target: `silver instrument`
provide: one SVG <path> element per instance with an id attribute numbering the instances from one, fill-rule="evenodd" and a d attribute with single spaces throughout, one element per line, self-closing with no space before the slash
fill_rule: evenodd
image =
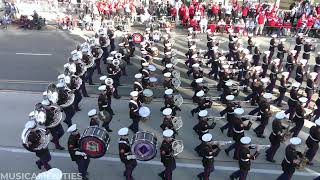
<path id="1" fill-rule="evenodd" d="M 234 143 L 232 142 L 234 141 L 211 141 L 212 144 L 224 146 L 230 144 Z"/>
<path id="2" fill-rule="evenodd" d="M 176 70 L 173 70 L 172 73 L 173 78 L 181 79 L 180 78 L 180 72 Z"/>
<path id="3" fill-rule="evenodd" d="M 116 53 L 114 57 L 116 58 L 114 59 L 118 59 L 121 60 L 123 56 L 121 53 Z"/>
<path id="4" fill-rule="evenodd" d="M 206 99 L 209 99 L 211 101 L 216 101 L 220 100 L 220 97 L 206 97 Z"/>
<path id="5" fill-rule="evenodd" d="M 261 118 L 261 115 L 243 115 L 242 118 L 247 118 L 251 120 Z"/>
<path id="6" fill-rule="evenodd" d="M 255 149 L 259 146 L 261 150 L 263 150 L 271 147 L 271 145 L 263 145 L 255 144 L 251 144 L 250 147 Z"/>
<path id="7" fill-rule="evenodd" d="M 183 152 L 184 147 L 183 142 L 182 140 L 174 140 L 172 143 L 172 148 L 174 152 L 173 151 L 173 156 L 176 156 L 182 152 Z"/>
<path id="8" fill-rule="evenodd" d="M 183 125 L 182 117 L 174 117 L 172 120 L 173 125 L 175 130 L 179 130 Z"/>
<path id="9" fill-rule="evenodd" d="M 58 100 L 62 102 L 58 104 L 60 107 L 65 108 L 70 106 L 74 103 L 75 97 L 75 95 L 69 88 L 65 87 L 65 88 L 58 90 L 62 92 L 59 92 L 59 100 L 58 98 Z M 63 101 L 60 98 L 66 98 Z M 63 94 L 60 95 L 60 93 L 61 93 Z"/>
<path id="10" fill-rule="evenodd" d="M 76 63 L 76 66 L 78 66 L 77 71 L 80 67 L 80 71 L 75 73 L 75 75 L 80 76 L 84 75 L 87 70 L 86 64 L 81 62 Z"/>
<path id="11" fill-rule="evenodd" d="M 181 83 L 181 80 L 177 78 L 173 78 L 172 80 L 172 84 L 176 89 L 180 87 Z"/>
<path id="12" fill-rule="evenodd" d="M 171 64 L 173 64 L 173 67 L 177 65 L 179 61 L 178 60 L 176 57 L 172 57 L 171 60 Z"/>
<path id="13" fill-rule="evenodd" d="M 174 95 L 173 99 L 174 97 L 174 104 L 179 107 L 183 104 L 183 96 L 182 98 L 181 94 L 177 94 L 179 95 Z"/>
<path id="14" fill-rule="evenodd" d="M 68 82 L 66 82 L 68 86 L 71 90 L 76 90 L 80 89 L 80 88 L 82 84 L 82 80 L 79 76 L 73 75 L 70 77 L 70 82 L 66 81 Z"/>
<path id="15" fill-rule="evenodd" d="M 35 131 L 40 138 L 38 143 L 37 141 L 37 147 L 36 147 L 32 150 L 41 150 L 47 148 L 52 138 L 51 134 L 47 134 L 45 129 L 39 127 L 35 127 L 34 129 L 34 133 Z M 31 129 L 24 129 L 21 136 L 24 145 L 25 144 L 28 148 L 29 146 L 29 142 L 28 138 L 31 132 Z"/>
<path id="16" fill-rule="evenodd" d="M 47 91 L 47 96 L 48 100 L 52 102 L 54 104 L 56 104 L 58 101 L 58 93 L 57 88 L 55 84 L 52 83 L 48 85 L 47 89 L 46 93 Z"/>
<path id="17" fill-rule="evenodd" d="M 42 126 L 46 126 L 47 128 L 51 128 L 55 127 L 61 123 L 63 116 L 63 114 L 60 107 L 57 105 L 50 105 L 49 107 L 49 111 L 51 111 L 53 115 L 49 120 L 46 114 L 46 110 L 42 109 L 37 109 L 37 107 L 36 106 L 35 113 L 35 121 L 38 125 Z"/>

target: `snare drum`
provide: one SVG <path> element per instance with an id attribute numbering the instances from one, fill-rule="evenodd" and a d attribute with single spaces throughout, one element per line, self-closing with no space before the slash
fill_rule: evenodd
<path id="1" fill-rule="evenodd" d="M 148 120 L 150 115 L 150 109 L 147 107 L 141 107 L 139 110 L 139 115 L 141 116 L 141 120 L 144 121 Z"/>
<path id="2" fill-rule="evenodd" d="M 152 102 L 153 98 L 153 91 L 149 89 L 145 89 L 143 92 L 143 102 L 147 104 L 150 104 Z"/>
<path id="3" fill-rule="evenodd" d="M 138 160 L 143 161 L 147 161 L 152 159 L 156 156 L 157 152 L 157 140 L 156 136 L 152 133 L 148 132 L 137 132 L 132 138 L 131 144 L 131 149 L 134 154 Z"/>
<path id="4" fill-rule="evenodd" d="M 148 65 L 148 70 L 151 72 L 155 72 L 156 70 L 156 66 L 152 64 Z"/>
<path id="5" fill-rule="evenodd" d="M 157 83 L 157 78 L 155 77 L 150 77 L 149 79 L 149 83 L 150 87 L 156 87 Z"/>
<path id="6" fill-rule="evenodd" d="M 88 157 L 93 158 L 99 158 L 105 155 L 106 151 L 107 151 L 109 146 L 110 140 L 109 136 L 107 132 L 104 128 L 93 126 L 89 126 L 84 132 L 79 140 L 80 148 L 83 152 L 87 154 Z"/>

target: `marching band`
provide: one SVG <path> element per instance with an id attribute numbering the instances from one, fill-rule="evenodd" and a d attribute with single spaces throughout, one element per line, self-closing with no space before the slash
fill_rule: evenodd
<path id="1" fill-rule="evenodd" d="M 186 59 L 185 64 L 188 70 L 187 75 L 193 80 L 191 86 L 194 92 L 192 100 L 197 106 L 191 110 L 191 115 L 197 114 L 198 123 L 193 127 L 201 142 L 194 149 L 201 158 L 204 171 L 197 175 L 198 178 L 207 180 L 214 169 L 214 159 L 226 144 L 231 144 L 224 151 L 228 156 L 230 151 L 234 150 L 233 158 L 239 162 L 239 170 L 230 175 L 230 179 L 239 178 L 245 180 L 251 167 L 251 161 L 256 159 L 262 149 L 266 149 L 266 160 L 275 163 L 274 157 L 281 144 L 289 140 L 289 144 L 286 148 L 284 159 L 281 164 L 283 172 L 277 179 L 281 180 L 290 179 L 297 168 L 311 165 L 319 147 L 320 135 L 320 99 L 317 100 L 314 109 L 307 112 L 316 89 L 315 85 L 319 78 L 320 52 L 316 58 L 316 64 L 314 72 L 310 72 L 310 53 L 315 49 L 310 40 L 298 34 L 294 50 L 287 49 L 284 44 L 287 39 L 279 39 L 273 34 L 268 51 L 262 52 L 252 36 L 248 36 L 248 48 L 243 47 L 236 34 L 231 29 L 229 37 L 228 51 L 222 51 L 214 34 L 207 30 L 207 43 L 208 51 L 198 50 L 196 44 L 202 41 L 196 38 L 197 33 L 192 29 L 188 29 L 187 44 L 189 48 L 185 55 Z M 127 76 L 126 66 L 132 64 L 131 59 L 136 52 L 136 48 L 140 47 L 141 57 L 141 69 L 135 75 L 132 90 L 128 104 L 129 110 L 129 117 L 132 121 L 131 126 L 122 128 L 118 131 L 119 141 L 119 155 L 121 162 L 126 166 L 123 174 L 127 180 L 134 178 L 132 174 L 137 164 L 137 160 L 147 161 L 153 159 L 157 153 L 157 137 L 153 133 L 142 130 L 138 125 L 149 119 L 151 111 L 147 105 L 151 103 L 153 98 L 153 93 L 152 89 L 161 86 L 154 74 L 156 67 L 152 61 L 160 54 L 157 46 L 158 34 L 147 28 L 144 34 L 127 32 L 121 37 L 118 50 L 116 51 L 114 29 L 100 28 L 96 35 L 72 51 L 70 57 L 64 67 L 64 73 L 58 76 L 58 83 L 49 85 L 45 92 L 43 101 L 35 105 L 34 111 L 30 112 L 30 119 L 25 126 L 22 136 L 23 145 L 28 151 L 35 152 L 39 159 L 36 163 L 40 170 L 43 165 L 46 170 L 52 169 L 48 162 L 52 159 L 48 147 L 50 141 L 55 144 L 56 149 L 63 150 L 59 140 L 65 133 L 61 124 L 63 111 L 66 118 L 62 121 L 67 124 L 70 135 L 68 141 L 68 149 L 72 161 L 77 163 L 79 172 L 83 179 L 88 179 L 87 170 L 91 159 L 102 157 L 107 152 L 110 141 L 109 133 L 113 132 L 109 126 L 115 114 L 112 108 L 112 97 L 117 99 L 121 98 L 118 92 L 121 76 Z M 163 115 L 163 121 L 159 125 L 162 131 L 163 139 L 160 148 L 160 157 L 165 170 L 158 174 L 162 179 L 170 180 L 176 167 L 176 157 L 184 150 L 183 141 L 174 139 L 179 135 L 178 131 L 183 125 L 183 119 L 177 115 L 184 98 L 179 93 L 181 82 L 180 72 L 176 69 L 177 61 L 173 34 L 168 27 L 160 37 L 163 38 L 164 56 L 161 62 L 164 67 L 163 71 L 164 105 L 160 110 Z M 81 134 L 72 120 L 76 112 L 81 110 L 79 105 L 83 96 L 88 98 L 85 83 L 93 84 L 92 77 L 96 69 L 98 74 L 102 74 L 100 64 L 101 59 L 106 65 L 107 75 L 100 77 L 101 83 L 98 89 L 100 93 L 98 97 L 98 109 L 93 109 L 88 112 L 89 127 Z M 272 118 L 272 131 L 269 137 L 270 145 L 251 144 L 252 139 L 245 134 L 251 127 L 254 121 L 259 122 L 258 126 L 253 130 L 259 138 L 265 138 L 265 129 L 269 123 Z M 214 141 L 213 136 L 210 132 L 217 124 L 217 120 L 226 119 L 226 124 L 220 128 L 222 134 L 227 129 L 227 136 L 231 137 L 234 141 Z M 311 127 L 306 143 L 305 152 L 300 152 L 297 147 L 303 142 L 298 136 L 306 120 L 314 121 L 315 125 Z M 219 113 L 221 117 L 209 116 L 209 110 L 215 101 L 219 101 L 226 107 Z M 288 102 L 288 108 L 276 113 L 272 108 L 272 103 L 281 107 L 288 89 L 291 93 Z M 258 106 L 246 115 L 241 103 L 248 103 Z M 222 91 L 218 97 L 210 97 L 209 93 L 212 86 L 217 87 L 217 91 Z M 248 92 L 252 91 L 243 101 L 237 100 L 240 92 Z M 218 80 L 218 84 L 209 84 L 204 81 L 205 76 Z M 277 86 L 279 93 L 276 99 L 272 101 L 274 90 Z M 129 141 L 129 129 L 135 135 Z M 307 79 L 305 91 L 303 91 L 302 84 Z M 251 148 L 256 150 L 255 154 L 250 153 Z M 296 66 L 295 76 L 291 73 Z M 301 51 L 303 59 L 299 59 Z M 287 54 L 286 63 L 283 62 Z M 280 73 L 282 78 L 277 79 Z M 208 67 L 209 73 L 205 72 Z"/>

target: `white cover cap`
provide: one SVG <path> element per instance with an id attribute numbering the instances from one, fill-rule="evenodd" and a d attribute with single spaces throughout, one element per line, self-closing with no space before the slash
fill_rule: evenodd
<path id="1" fill-rule="evenodd" d="M 250 51 L 248 49 L 244 49 L 242 52 L 246 55 L 250 54 Z"/>
<path id="2" fill-rule="evenodd" d="M 44 100 L 40 103 L 45 106 L 46 106 L 50 105 L 50 101 L 47 99 Z"/>
<path id="3" fill-rule="evenodd" d="M 281 112 L 277 112 L 275 116 L 276 119 L 280 120 L 284 119 L 286 115 L 284 111 L 279 111 Z"/>
<path id="4" fill-rule="evenodd" d="M 173 130 L 169 129 L 167 129 L 163 131 L 163 136 L 166 137 L 172 137 L 173 133 L 174 134 Z"/>
<path id="5" fill-rule="evenodd" d="M 204 92 L 202 89 L 201 91 L 197 92 L 196 95 L 198 97 L 203 97 L 205 93 Z"/>
<path id="6" fill-rule="evenodd" d="M 318 74 L 317 72 L 311 72 L 310 75 L 312 80 L 315 80 Z"/>
<path id="7" fill-rule="evenodd" d="M 255 66 L 254 69 L 255 71 L 259 71 L 263 69 L 262 68 L 261 66 Z"/>
<path id="8" fill-rule="evenodd" d="M 117 54 L 117 51 L 112 51 L 111 50 L 110 55 L 114 55 Z"/>
<path id="9" fill-rule="evenodd" d="M 272 34 L 271 36 L 272 38 L 276 38 L 277 36 L 277 34 Z"/>
<path id="10" fill-rule="evenodd" d="M 207 133 L 203 135 L 202 136 L 202 141 L 206 142 L 210 142 L 212 139 L 212 134 L 208 133 Z"/>
<path id="11" fill-rule="evenodd" d="M 165 94 L 168 95 L 174 94 L 173 93 L 173 89 L 167 89 L 166 91 L 165 89 Z"/>
<path id="12" fill-rule="evenodd" d="M 317 126 L 320 126 L 320 118 L 316 120 L 315 123 Z"/>
<path id="13" fill-rule="evenodd" d="M 210 49 L 215 51 L 218 50 L 218 46 L 214 46 Z"/>
<path id="14" fill-rule="evenodd" d="M 167 65 L 166 63 L 166 68 L 172 68 L 173 66 L 173 64 L 169 63 Z"/>
<path id="15" fill-rule="evenodd" d="M 68 128 L 67 131 L 68 132 L 70 133 L 75 131 L 77 129 L 77 125 L 75 124 L 74 124 Z"/>
<path id="16" fill-rule="evenodd" d="M 287 40 L 285 38 L 281 38 L 280 41 L 281 42 L 285 42 Z"/>
<path id="17" fill-rule="evenodd" d="M 316 53 L 318 54 L 319 55 L 320 55 L 320 51 Z"/>
<path id="18" fill-rule="evenodd" d="M 306 59 L 302 59 L 299 61 L 304 67 L 306 65 L 307 61 Z"/>
<path id="19" fill-rule="evenodd" d="M 247 136 L 243 137 L 240 139 L 240 141 L 241 143 L 245 145 L 247 145 L 251 143 L 251 138 Z"/>
<path id="20" fill-rule="evenodd" d="M 36 124 L 35 121 L 29 121 L 25 124 L 25 128 L 28 129 L 35 127 Z"/>
<path id="21" fill-rule="evenodd" d="M 289 76 L 289 72 L 282 72 L 282 76 L 287 77 Z"/>
<path id="22" fill-rule="evenodd" d="M 305 103 L 309 100 L 305 97 L 300 97 L 299 100 L 301 103 Z"/>
<path id="23" fill-rule="evenodd" d="M 104 81 L 105 81 L 106 78 L 107 80 L 107 76 L 101 76 L 99 79 L 99 80 Z"/>
<path id="24" fill-rule="evenodd" d="M 139 91 L 132 91 L 130 94 L 131 97 L 137 97 L 139 93 L 137 92 Z"/>
<path id="25" fill-rule="evenodd" d="M 233 95 L 227 95 L 226 98 L 226 100 L 230 101 L 234 100 L 235 96 Z"/>
<path id="26" fill-rule="evenodd" d="M 170 43 L 166 43 L 165 46 L 172 46 L 172 44 Z"/>
<path id="27" fill-rule="evenodd" d="M 142 74 L 141 73 L 137 73 L 137 75 L 136 73 L 134 77 L 137 79 L 141 79 L 142 78 Z"/>
<path id="28" fill-rule="evenodd" d="M 192 68 L 198 68 L 200 65 L 197 63 L 196 63 L 192 65 Z"/>
<path id="29" fill-rule="evenodd" d="M 102 85 L 98 87 L 98 90 L 101 91 L 105 91 L 106 89 L 106 85 Z"/>
<path id="30" fill-rule="evenodd" d="M 222 61 L 226 60 L 226 57 L 224 56 L 222 56 L 218 58 L 220 59 L 218 60 Z"/>
<path id="31" fill-rule="evenodd" d="M 225 85 L 229 87 L 233 85 L 233 82 L 232 81 L 228 81 L 224 83 L 226 84 Z"/>
<path id="32" fill-rule="evenodd" d="M 223 65 L 222 66 L 223 69 L 228 69 L 229 67 L 229 65 L 227 64 L 225 64 Z"/>
<path id="33" fill-rule="evenodd" d="M 299 88 L 301 84 L 302 83 L 297 82 L 293 82 L 295 83 L 292 83 L 292 87 Z"/>
<path id="34" fill-rule="evenodd" d="M 189 48 L 192 49 L 196 49 L 196 47 L 197 46 L 193 45 Z"/>
<path id="35" fill-rule="evenodd" d="M 119 136 L 123 136 L 128 135 L 129 129 L 126 127 L 119 129 L 118 134 Z"/>
<path id="36" fill-rule="evenodd" d="M 264 93 L 263 97 L 266 99 L 272 99 L 272 94 L 270 93 Z"/>
<path id="37" fill-rule="evenodd" d="M 203 78 L 198 78 L 194 81 L 197 83 L 202 83 L 203 82 Z"/>
<path id="38" fill-rule="evenodd" d="M 89 117 L 95 116 L 97 114 L 97 110 L 95 109 L 93 109 L 89 111 L 88 114 Z"/>
<path id="39" fill-rule="evenodd" d="M 163 115 L 167 116 L 172 114 L 172 109 L 170 108 L 165 108 L 162 113 L 163 113 Z"/>
<path id="40" fill-rule="evenodd" d="M 58 79 L 64 79 L 65 75 L 64 74 L 60 74 L 57 78 Z"/>
<path id="41" fill-rule="evenodd" d="M 142 64 L 143 67 L 148 67 L 149 65 L 149 63 L 147 62 L 143 63 Z"/>
<path id="42" fill-rule="evenodd" d="M 298 52 L 295 50 L 291 50 L 290 53 L 292 54 L 296 54 Z"/>
<path id="43" fill-rule="evenodd" d="M 264 51 L 264 54 L 269 55 L 270 53 L 270 51 Z"/>
<path id="44" fill-rule="evenodd" d="M 165 74 L 164 72 L 164 77 L 171 77 L 171 73 L 170 72 L 166 72 Z"/>
<path id="45" fill-rule="evenodd" d="M 236 108 L 235 110 L 234 108 L 234 113 L 238 115 L 242 115 L 244 113 L 244 109 L 242 108 Z"/>
<path id="46" fill-rule="evenodd" d="M 300 36 L 303 36 L 303 33 L 299 33 L 296 35 Z"/>
<path id="47" fill-rule="evenodd" d="M 305 42 L 310 43 L 311 41 L 311 39 L 306 39 Z"/>
<path id="48" fill-rule="evenodd" d="M 28 116 L 31 117 L 35 116 L 35 111 L 31 111 Z"/>
<path id="49" fill-rule="evenodd" d="M 208 111 L 206 110 L 202 110 L 198 113 L 199 117 L 206 117 L 208 115 Z"/>
<path id="50" fill-rule="evenodd" d="M 269 82 L 270 78 L 268 77 L 264 77 L 266 78 L 261 78 L 261 82 L 264 82 L 262 83 L 267 84 Z"/>
<path id="51" fill-rule="evenodd" d="M 290 143 L 294 145 L 298 145 L 301 144 L 302 141 L 301 140 L 299 137 L 292 137 L 294 138 L 290 138 Z"/>
<path id="52" fill-rule="evenodd" d="M 272 62 L 276 63 L 274 64 L 279 64 L 280 60 L 281 59 L 275 58 L 277 59 L 273 59 Z"/>
<path id="53" fill-rule="evenodd" d="M 60 82 L 57 84 L 56 85 L 57 88 L 61 88 L 65 86 L 65 83 L 61 82 Z M 43 95 L 44 95 L 44 94 L 43 93 Z"/>
<path id="54" fill-rule="evenodd" d="M 113 61 L 114 58 L 113 57 L 109 57 L 108 56 L 107 61 Z"/>
<path id="55" fill-rule="evenodd" d="M 56 168 L 53 168 L 49 170 L 44 172 L 39 173 L 36 177 L 35 180 L 61 180 L 63 176 L 63 174 L 61 170 Z"/>

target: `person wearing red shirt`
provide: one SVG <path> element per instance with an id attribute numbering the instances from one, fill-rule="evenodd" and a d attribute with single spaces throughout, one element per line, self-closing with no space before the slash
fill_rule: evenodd
<path id="1" fill-rule="evenodd" d="M 219 10 L 220 8 L 216 2 L 215 3 L 214 5 L 213 5 L 211 10 L 215 21 L 217 21 Z"/>
<path id="2" fill-rule="evenodd" d="M 284 35 L 289 36 L 291 32 L 292 25 L 290 21 L 291 20 L 286 20 L 288 21 L 284 22 L 283 27 L 283 31 Z"/>
<path id="3" fill-rule="evenodd" d="M 170 13 L 172 17 L 172 21 L 176 21 L 176 19 L 177 11 L 175 7 L 171 7 L 170 12 Z"/>
<path id="4" fill-rule="evenodd" d="M 185 7 L 185 6 L 183 3 L 179 9 L 179 20 L 182 20 L 186 10 Z"/>
<path id="5" fill-rule="evenodd" d="M 298 33 L 302 33 L 306 26 L 307 20 L 305 16 L 305 14 L 303 14 L 298 20 L 296 25 L 297 33 L 298 35 Z"/>
<path id="6" fill-rule="evenodd" d="M 259 14 L 256 18 L 257 25 L 255 34 L 258 35 L 262 35 L 262 30 L 263 32 L 264 25 L 266 21 L 266 15 L 265 17 L 264 13 L 259 13 Z"/>
<path id="7" fill-rule="evenodd" d="M 267 21 L 268 19 L 267 27 L 268 25 L 267 31 L 267 33 L 270 37 L 272 33 L 273 34 L 274 29 L 275 31 L 276 22 L 277 24 L 277 19 L 275 15 L 276 14 L 270 14 L 272 15 L 268 16 Z"/>
<path id="8" fill-rule="evenodd" d="M 193 18 L 195 14 L 195 9 L 193 5 L 191 4 L 189 7 L 189 13 L 190 19 L 194 19 Z"/>
<path id="9" fill-rule="evenodd" d="M 242 17 L 245 22 L 248 15 L 249 7 L 247 6 L 243 6 L 242 9 Z"/>
<path id="10" fill-rule="evenodd" d="M 198 28 L 198 23 L 196 19 L 192 18 L 190 18 L 190 24 L 189 24 L 191 28 L 192 26 L 194 30 L 197 30 Z"/>
<path id="11" fill-rule="evenodd" d="M 306 20 L 307 21 L 306 25 L 307 27 L 306 28 L 305 35 L 308 35 L 315 22 L 316 18 L 311 15 L 309 15 Z"/>

